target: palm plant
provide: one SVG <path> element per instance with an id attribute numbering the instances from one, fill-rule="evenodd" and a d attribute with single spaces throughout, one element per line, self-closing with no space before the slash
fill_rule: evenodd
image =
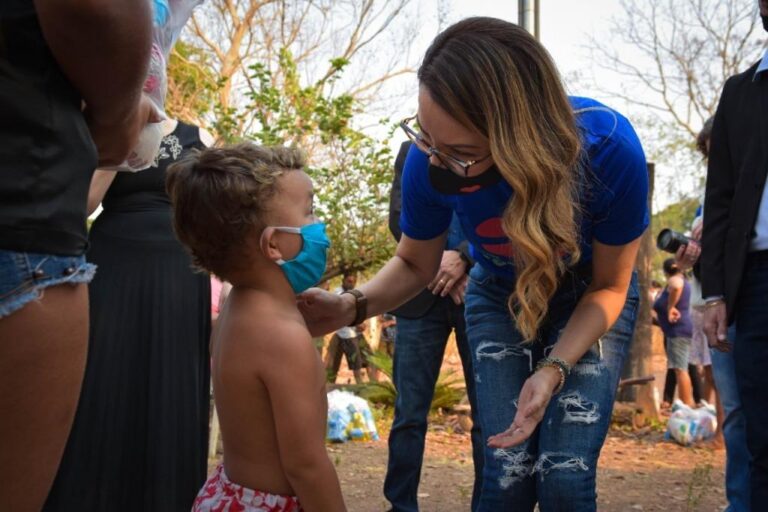
<path id="1" fill-rule="evenodd" d="M 393 382 L 393 360 L 389 355 L 383 352 L 377 351 L 368 356 L 369 363 L 374 365 L 379 371 L 388 377 L 387 381 L 371 382 L 360 388 L 359 395 L 374 403 L 392 407 L 398 394 Z M 462 376 L 453 370 L 443 370 L 438 377 L 430 409 L 433 411 L 451 409 L 459 403 L 465 394 L 465 389 Z"/>

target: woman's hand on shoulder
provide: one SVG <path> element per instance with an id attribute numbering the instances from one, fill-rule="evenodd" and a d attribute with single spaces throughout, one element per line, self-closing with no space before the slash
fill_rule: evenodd
<path id="1" fill-rule="evenodd" d="M 349 294 L 340 295 L 317 288 L 311 288 L 297 296 L 298 307 L 304 318 L 308 328 L 312 336 L 317 336 L 329 333 L 348 325 L 355 319 L 355 298 Z"/>

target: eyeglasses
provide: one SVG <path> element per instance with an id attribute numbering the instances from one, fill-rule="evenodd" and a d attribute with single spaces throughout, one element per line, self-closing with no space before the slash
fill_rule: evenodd
<path id="1" fill-rule="evenodd" d="M 442 152 L 436 148 L 428 145 L 421 134 L 414 130 L 409 124 L 415 120 L 417 116 L 413 116 L 405 119 L 400 122 L 401 129 L 405 132 L 408 137 L 416 146 L 420 150 L 430 157 L 435 156 L 445 168 L 447 168 L 459 175 L 468 176 L 469 168 L 474 165 L 485 160 L 491 156 L 491 153 L 482 158 L 475 160 L 464 161 Z"/>

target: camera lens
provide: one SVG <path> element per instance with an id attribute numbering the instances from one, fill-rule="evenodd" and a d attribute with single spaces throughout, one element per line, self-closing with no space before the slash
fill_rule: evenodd
<path id="1" fill-rule="evenodd" d="M 676 253 L 681 246 L 686 245 L 690 242 L 690 239 L 685 235 L 667 228 L 662 230 L 657 237 L 657 247 L 661 250 L 671 253 Z"/>

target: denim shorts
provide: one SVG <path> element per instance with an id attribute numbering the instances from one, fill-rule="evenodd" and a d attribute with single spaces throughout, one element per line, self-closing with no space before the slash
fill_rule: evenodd
<path id="1" fill-rule="evenodd" d="M 96 266 L 86 262 L 84 255 L 78 256 L 61 256 L 0 250 L 0 318 L 8 316 L 29 303 L 42 297 L 44 288 L 65 283 L 77 284 L 90 282 L 95 274 Z"/>
<path id="2" fill-rule="evenodd" d="M 691 345 L 691 337 L 669 337 L 667 340 L 666 353 L 667 351 L 667 365 L 668 369 L 674 369 L 687 370 L 688 368 Z"/>

